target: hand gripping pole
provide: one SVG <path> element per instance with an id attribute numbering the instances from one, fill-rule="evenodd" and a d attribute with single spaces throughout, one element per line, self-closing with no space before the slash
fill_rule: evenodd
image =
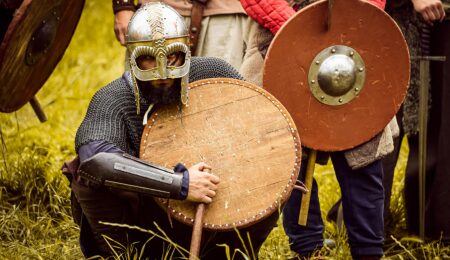
<path id="1" fill-rule="evenodd" d="M 199 203 L 196 210 L 193 228 L 191 240 L 190 251 L 190 255 L 189 260 L 192 260 L 199 259 L 199 254 L 201 242 L 202 234 L 203 218 L 205 210 L 206 205 L 203 203 Z M 208 169 L 204 169 L 204 171 L 209 172 L 211 171 Z"/>

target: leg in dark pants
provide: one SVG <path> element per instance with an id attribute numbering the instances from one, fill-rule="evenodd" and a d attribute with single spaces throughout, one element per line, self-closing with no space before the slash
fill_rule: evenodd
<path id="1" fill-rule="evenodd" d="M 348 234 L 348 240 L 350 245 L 353 258 L 358 258 L 364 256 L 376 256 L 381 257 L 383 253 L 384 232 L 383 219 L 384 193 L 382 182 L 382 177 L 383 173 L 381 161 L 376 161 L 369 165 L 357 170 L 352 170 L 348 165 L 343 152 L 331 153 L 331 157 L 339 184 L 341 188 L 344 219 Z"/>
<path id="2" fill-rule="evenodd" d="M 357 170 L 352 170 L 348 165 L 343 152 L 331 153 L 331 157 L 342 192 L 342 199 L 344 214 L 344 221 L 346 225 L 353 258 L 358 258 L 364 256 L 374 256 L 381 257 L 383 253 L 384 230 L 383 223 L 384 189 L 383 190 L 382 179 L 383 172 L 381 162 L 377 161 L 367 166 Z M 303 256 L 310 254 L 313 250 L 321 248 L 324 240 L 322 235 L 324 228 L 321 216 L 316 182 L 314 182 L 311 192 L 311 202 L 308 217 L 307 227 L 303 227 L 298 224 L 299 211 L 302 194 L 298 191 L 294 190 L 283 212 L 283 224 L 286 234 L 288 235 L 291 249 Z M 306 169 L 306 161 L 304 161 L 300 172 L 301 180 L 303 180 Z"/>
<path id="3" fill-rule="evenodd" d="M 394 150 L 389 154 L 385 157 L 381 159 L 383 168 L 383 185 L 385 193 L 384 206 L 384 218 L 385 226 L 386 228 L 390 219 L 390 201 L 392 193 L 393 180 L 395 171 L 396 164 L 400 154 L 401 146 L 402 141 L 405 134 L 403 130 L 402 119 L 403 121 L 403 115 L 402 108 L 396 113 L 396 118 L 399 125 L 399 135 L 393 139 Z M 339 204 L 342 203 L 340 199 L 330 210 L 327 216 L 328 220 L 336 221 L 337 217 Z"/>
<path id="4" fill-rule="evenodd" d="M 82 226 L 82 237 L 81 246 L 86 257 L 97 255 L 108 257 L 113 255 L 112 249 L 101 235 L 105 235 L 126 247 L 132 244 L 140 251 L 145 243 L 144 257 L 151 259 L 162 259 L 172 247 L 168 242 L 156 237 L 151 234 L 130 229 L 101 224 L 100 221 L 135 226 L 151 231 L 157 234 L 162 235 L 155 225 L 155 222 L 174 243 L 188 250 L 190 245 L 192 227 L 173 219 L 171 226 L 166 212 L 156 204 L 153 198 L 129 192 L 117 191 L 113 192 L 106 188 L 93 189 L 73 181 L 72 188 L 83 210 L 86 222 Z M 278 210 L 263 220 L 249 227 L 238 230 L 246 246 L 244 246 L 235 231 L 221 232 L 203 231 L 200 259 L 227 260 L 224 247 L 217 245 L 224 244 L 229 246 L 232 255 L 237 248 L 246 253 L 245 247 L 251 257 L 253 251 L 256 259 L 261 246 L 277 222 L 279 216 Z M 170 250 L 169 255 L 174 258 L 182 256 L 175 252 L 172 256 Z M 245 259 L 241 255 L 237 254 L 234 259 Z M 250 236 L 251 242 L 248 241 L 247 234 Z M 115 245 L 115 241 L 110 243 Z"/>
<path id="5" fill-rule="evenodd" d="M 308 215 L 307 225 L 305 227 L 298 224 L 300 206 L 302 197 L 302 193 L 299 191 L 294 189 L 283 211 L 283 227 L 289 239 L 290 249 L 298 253 L 302 256 L 306 256 L 312 253 L 314 250 L 319 249 L 323 246 L 323 237 L 324 225 L 321 216 L 317 185 L 314 179 L 311 194 L 310 208 Z M 299 177 L 300 181 L 304 182 L 305 173 L 306 173 L 307 160 L 303 160 L 301 166 Z"/>
<path id="6" fill-rule="evenodd" d="M 105 222 L 137 226 L 161 234 L 154 225 L 155 221 L 175 243 L 185 247 L 189 244 L 189 233 L 191 228 L 175 221 L 172 229 L 168 222 L 166 213 L 156 204 L 152 198 L 139 196 L 135 193 L 119 191 L 112 191 L 104 187 L 96 189 L 90 188 L 76 182 L 72 182 L 72 188 L 82 208 L 87 223 L 83 223 L 81 234 L 81 241 L 96 243 L 93 245 L 81 244 L 83 248 L 89 247 L 96 249 L 90 251 L 105 257 L 109 257 L 113 255 L 112 249 L 108 244 L 103 236 L 107 236 L 111 245 L 117 246 L 118 243 L 123 246 L 128 247 L 132 245 L 139 250 L 145 243 L 145 256 L 151 259 L 161 259 L 167 250 L 168 244 L 161 239 L 155 238 L 150 234 L 130 229 L 102 224 L 101 222 Z M 84 252 L 87 258 L 93 255 L 89 252 Z M 83 232 L 87 227 L 90 232 Z M 120 253 L 122 249 L 114 248 Z"/>

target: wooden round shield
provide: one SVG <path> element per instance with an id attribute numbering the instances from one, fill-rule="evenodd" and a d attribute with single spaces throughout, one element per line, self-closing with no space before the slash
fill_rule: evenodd
<path id="1" fill-rule="evenodd" d="M 295 122 L 304 146 L 320 151 L 339 151 L 349 149 L 369 140 L 381 131 L 395 115 L 404 99 L 409 81 L 410 66 L 408 49 L 402 34 L 395 22 L 383 11 L 365 1 L 357 0 L 333 0 L 331 8 L 328 1 L 319 1 L 303 9 L 284 24 L 270 45 L 264 67 L 263 86 L 281 102 L 291 114 Z"/>
<path id="2" fill-rule="evenodd" d="M 84 0 L 24 0 L 18 9 L 17 9 L 0 46 L 0 112 L 12 112 L 17 110 L 29 101 L 37 92 L 42 86 L 50 75 L 63 55 L 71 39 L 81 14 L 84 4 Z"/>
<path id="3" fill-rule="evenodd" d="M 257 222 L 279 209 L 288 197 L 298 176 L 301 159 L 301 144 L 295 125 L 287 111 L 274 97 L 264 90 L 247 82 L 233 79 L 220 78 L 198 81 L 190 84 L 189 97 L 189 104 L 180 110 L 176 107 L 164 108 L 156 111 L 149 120 L 142 135 L 140 154 L 141 159 L 170 168 L 181 162 L 188 167 L 202 161 L 212 166 L 212 173 L 218 175 L 221 179 L 216 196 L 211 204 L 206 205 L 203 228 L 223 231 L 247 226 Z M 169 200 L 168 209 L 172 216 L 181 221 L 191 225 L 194 221 L 196 203 L 184 201 Z M 156 199 L 163 208 L 167 207 L 166 199 Z"/>

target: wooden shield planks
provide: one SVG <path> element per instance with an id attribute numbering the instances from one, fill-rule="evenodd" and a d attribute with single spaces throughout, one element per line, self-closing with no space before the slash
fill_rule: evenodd
<path id="1" fill-rule="evenodd" d="M 287 199 L 298 176 L 301 158 L 301 144 L 293 121 L 283 106 L 271 95 L 261 88 L 243 81 L 223 78 L 198 81 L 190 84 L 189 97 L 189 105 L 180 111 L 175 107 L 161 109 L 153 114 L 144 130 L 141 143 L 140 158 L 170 168 L 181 162 L 188 167 L 202 161 L 213 167 L 212 172 L 221 178 L 217 194 L 212 203 L 206 206 L 206 212 L 204 218 L 204 228 L 218 230 L 229 230 L 235 227 L 243 227 L 259 221 L 279 209 L 280 205 Z M 196 204 L 184 201 L 170 200 L 168 209 L 175 218 L 189 224 L 193 223 Z M 163 199 L 157 199 L 162 206 L 166 206 Z"/>
<path id="2" fill-rule="evenodd" d="M 3 40 L 0 46 L 0 112 L 12 112 L 17 110 L 29 101 L 43 85 L 54 69 L 63 55 L 71 39 L 81 14 L 84 4 L 84 0 L 24 0 L 20 7 L 16 11 Z"/>
<path id="3" fill-rule="evenodd" d="M 408 87 L 410 70 L 408 49 L 401 32 L 393 20 L 383 11 L 365 1 L 355 0 L 335 0 L 331 13 L 331 28 L 327 30 L 328 1 L 319 1 L 301 10 L 280 29 L 269 48 L 265 64 L 263 78 L 263 86 L 281 102 L 291 114 L 295 122 L 304 146 L 320 151 L 339 151 L 349 149 L 369 140 L 381 131 L 394 116 L 402 104 Z M 344 105 L 332 106 L 321 103 L 312 95 L 308 84 L 308 72 L 316 54 L 333 45 L 344 45 L 355 49 L 364 60 L 366 76 L 364 87 L 355 99 Z"/>

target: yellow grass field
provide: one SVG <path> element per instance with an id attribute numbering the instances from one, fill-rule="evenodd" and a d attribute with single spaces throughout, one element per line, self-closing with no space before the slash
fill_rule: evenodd
<path id="1" fill-rule="evenodd" d="M 113 29 L 113 15 L 110 1 L 91 0 L 86 2 L 84 11 L 70 45 L 63 58 L 37 96 L 50 120 L 41 124 L 28 104 L 15 113 L 0 115 L 0 259 L 81 259 L 82 255 L 78 243 L 78 228 L 73 222 L 70 211 L 70 192 L 67 179 L 59 172 L 63 162 L 74 157 L 74 139 L 76 131 L 86 111 L 90 99 L 97 90 L 114 79 L 120 76 L 123 71 L 124 50 L 115 39 Z M 391 206 L 392 214 L 387 230 L 386 259 L 449 259 L 450 248 L 442 246 L 439 242 L 425 243 L 417 239 L 405 236 L 405 223 L 402 200 L 403 178 L 406 161 L 407 145 L 402 146 L 402 159 L 398 165 L 394 182 L 393 194 Z M 339 197 L 337 182 L 331 165 L 317 167 L 315 175 L 319 185 L 323 217 Z M 279 221 L 279 226 L 271 234 L 265 243 L 259 255 L 260 259 L 285 259 L 291 256 L 286 236 Z M 349 259 L 351 255 L 343 232 L 339 233 L 333 223 L 327 222 L 325 237 L 335 239 L 338 246 L 334 249 L 323 249 L 319 255 L 329 259 Z M 134 255 L 122 259 L 138 257 Z"/>

